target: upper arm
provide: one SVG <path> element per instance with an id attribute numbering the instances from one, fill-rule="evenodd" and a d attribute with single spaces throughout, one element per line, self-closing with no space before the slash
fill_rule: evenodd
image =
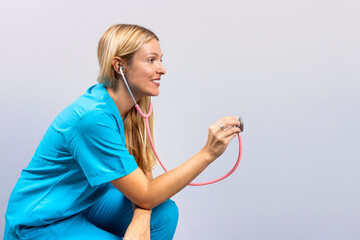
<path id="1" fill-rule="evenodd" d="M 140 168 L 137 168 L 136 170 L 129 174 L 123 177 L 111 181 L 112 184 L 121 192 L 132 202 L 137 205 L 143 208 L 151 209 L 150 200 L 148 196 L 148 187 L 150 181 L 148 177 L 153 175 L 147 171 L 146 176 Z"/>
<path id="2" fill-rule="evenodd" d="M 78 120 L 70 136 L 69 135 L 68 147 L 75 160 L 79 165 L 91 186 L 95 186 L 127 175 L 132 172 L 138 167 L 134 158 L 128 151 L 125 144 L 125 138 L 122 132 L 118 129 L 116 121 L 112 115 L 103 111 L 93 111 L 88 113 Z"/>

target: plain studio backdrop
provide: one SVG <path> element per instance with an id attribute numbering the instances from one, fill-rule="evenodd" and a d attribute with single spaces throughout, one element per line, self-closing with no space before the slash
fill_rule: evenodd
<path id="1" fill-rule="evenodd" d="M 153 98 L 155 118 L 155 139 L 160 157 L 170 169 L 181 164 L 202 148 L 206 141 L 209 126 L 223 116 L 241 115 L 246 123 L 243 137 L 243 158 L 238 170 L 225 181 L 206 187 L 188 187 L 173 197 L 180 209 L 180 217 L 175 239 L 240 239 L 251 240 L 274 239 L 278 240 L 301 239 L 360 239 L 360 129 L 360 4 L 358 0 L 325 0 L 183 1 L 107 1 L 1 0 L 0 5 L 0 55 L 1 161 L 0 232 L 3 237 L 5 213 L 9 196 L 21 172 L 27 165 L 47 128 L 58 113 L 96 83 L 98 71 L 97 44 L 102 34 L 114 23 L 132 23 L 142 25 L 152 30 L 159 36 L 167 74 L 161 79 L 160 96 Z M 224 175 L 236 161 L 238 147 L 235 138 L 223 156 L 201 174 L 197 180 L 210 180 Z M 162 170 L 157 165 L 155 175 L 161 174 Z"/>

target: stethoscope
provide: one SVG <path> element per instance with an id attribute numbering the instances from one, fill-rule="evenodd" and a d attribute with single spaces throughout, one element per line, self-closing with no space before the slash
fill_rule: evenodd
<path id="1" fill-rule="evenodd" d="M 131 91 L 126 79 L 122 70 L 122 67 L 119 67 L 119 69 L 125 84 L 138 112 L 141 116 L 141 117 L 145 119 L 146 128 L 148 137 L 154 153 L 158 161 L 165 172 L 169 172 L 168 171 L 160 159 L 157 153 L 151 136 L 150 129 L 148 121 L 148 119 L 152 112 L 152 104 L 150 101 L 148 113 L 144 114 L 138 105 Z M 239 151 L 238 158 L 235 164 L 231 170 L 225 175 L 217 179 L 210 181 L 198 183 L 190 183 L 187 185 L 194 186 L 199 186 L 211 184 L 218 182 L 230 176 L 237 168 L 240 162 L 242 153 L 242 143 L 240 134 L 238 134 Z M 244 126 L 243 122 L 241 118 L 239 118 L 240 125 L 238 126 L 242 132 L 244 128 Z M 220 127 L 222 128 L 222 124 Z"/>

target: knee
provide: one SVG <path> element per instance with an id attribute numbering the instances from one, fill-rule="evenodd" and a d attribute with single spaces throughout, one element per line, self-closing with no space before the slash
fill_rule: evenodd
<path id="1" fill-rule="evenodd" d="M 177 206 L 175 202 L 169 199 L 155 208 L 153 209 L 152 216 L 152 224 L 154 228 L 163 229 L 167 229 L 172 235 L 175 231 L 177 226 L 179 214 L 179 211 Z"/>
<path id="2" fill-rule="evenodd" d="M 166 221 L 168 221 L 172 223 L 176 223 L 174 224 L 177 225 L 179 215 L 179 211 L 177 206 L 175 202 L 169 199 L 162 204 L 164 204 L 164 208 L 162 211 L 163 217 L 164 217 Z"/>

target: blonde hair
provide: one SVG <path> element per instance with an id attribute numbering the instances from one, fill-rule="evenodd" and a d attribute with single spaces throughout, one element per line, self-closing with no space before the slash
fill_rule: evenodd
<path id="1" fill-rule="evenodd" d="M 112 64 L 114 57 L 119 57 L 124 60 L 127 64 L 131 65 L 133 57 L 138 49 L 145 43 L 153 39 L 159 40 L 157 36 L 151 31 L 141 26 L 128 24 L 115 24 L 106 31 L 101 38 L 98 45 L 98 59 L 100 67 L 100 72 L 98 78 L 98 82 L 103 84 L 106 87 L 116 88 L 118 85 L 118 80 L 116 77 Z M 132 156 L 133 155 L 140 169 L 144 172 L 150 171 L 155 165 L 155 157 L 148 139 L 146 131 L 145 123 L 141 116 L 137 113 L 135 107 L 132 107 L 126 114 L 123 121 L 125 132 L 126 146 Z M 143 112 L 148 112 L 150 97 L 144 97 L 137 102 Z M 148 117 L 151 135 L 153 138 L 153 113 Z"/>

